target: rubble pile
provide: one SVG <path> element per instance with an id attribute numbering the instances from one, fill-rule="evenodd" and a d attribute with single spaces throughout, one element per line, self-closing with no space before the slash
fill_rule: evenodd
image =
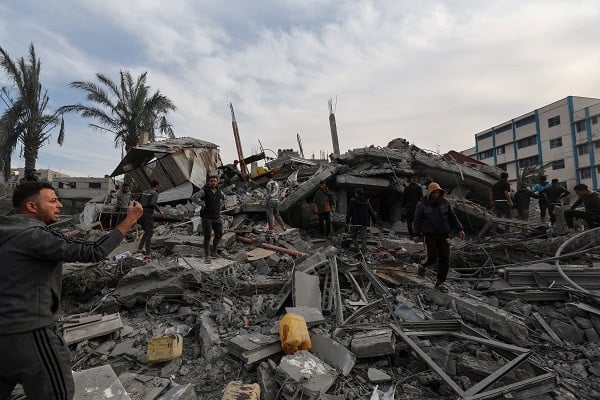
<path id="1" fill-rule="evenodd" d="M 540 223 L 497 219 L 483 207 L 497 171 L 481 166 L 457 165 L 395 139 L 388 147 L 358 149 L 336 157 L 333 164 L 313 165 L 291 157 L 278 161 L 276 177 L 287 190 L 280 209 L 290 229 L 273 233 L 266 231 L 260 176 L 253 181 L 256 186 L 240 184 L 230 188 L 224 218 L 226 228 L 215 259 L 209 264 L 202 263 L 202 236 L 198 236 L 199 218 L 194 207 L 187 202 L 163 204 L 165 218 L 158 220 L 152 241 L 153 257 L 149 263 L 135 253 L 136 231 L 105 261 L 93 265 L 64 264 L 62 327 L 70 347 L 79 395 L 90 392 L 85 380 L 92 376 L 105 376 L 106 382 L 94 381 L 95 388 L 118 387 L 123 399 L 442 399 L 451 398 L 474 399 L 591 399 L 600 397 L 600 237 L 594 229 L 568 238 Z M 428 270 L 424 278 L 417 277 L 417 267 L 424 254 L 423 244 L 410 241 L 399 211 L 405 180 L 414 172 L 440 183 L 450 194 L 450 198 L 469 233 L 466 241 L 453 240 L 448 294 L 434 289 L 435 271 Z M 379 225 L 370 228 L 366 254 L 355 249 L 343 226 L 348 195 L 355 187 L 363 187 L 379 212 Z M 317 235 L 310 200 L 320 180 L 326 180 L 336 195 L 335 237 L 330 241 Z M 292 314 L 293 325 L 280 323 Z"/>

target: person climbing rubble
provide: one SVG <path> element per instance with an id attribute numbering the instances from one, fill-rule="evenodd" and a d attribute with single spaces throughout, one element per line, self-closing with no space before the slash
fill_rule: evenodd
<path id="1" fill-rule="evenodd" d="M 539 196 L 528 189 L 527 185 L 523 183 L 519 183 L 517 192 L 514 194 L 513 199 L 514 207 L 517 212 L 518 218 L 525 221 L 529 220 L 529 210 L 530 206 L 531 198 L 539 199 Z"/>
<path id="2" fill-rule="evenodd" d="M 62 285 L 62 262 L 83 262 L 98 263 L 120 244 L 125 236 L 143 213 L 142 205 L 134 201 L 128 207 L 126 216 L 115 229 L 95 241 L 73 240 L 47 226 L 57 222 L 62 206 L 52 186 L 46 182 L 24 182 L 13 191 L 12 202 L 17 214 L 9 216 L 0 216 L 0 257 L 3 261 L 0 270 L 0 355 L 0 399 L 8 399 L 16 384 L 21 383 L 28 398 L 34 400 L 71 400 L 74 395 L 74 384 L 68 347 L 56 326 L 57 315 L 60 308 Z"/>
<path id="3" fill-rule="evenodd" d="M 564 211 L 564 216 L 568 229 L 568 233 L 575 233 L 574 222 L 574 218 L 584 219 L 590 228 L 600 227 L 600 193 L 591 190 L 584 184 L 577 184 L 573 189 L 578 198 L 574 204 L 568 209 Z M 579 211 L 575 209 L 583 204 L 586 211 Z"/>
<path id="4" fill-rule="evenodd" d="M 497 217 L 511 219 L 512 215 L 511 209 L 513 204 L 510 192 L 510 186 L 508 182 L 508 173 L 502 172 L 500 175 L 500 180 L 493 185 L 490 192 L 490 206 L 494 211 Z"/>
<path id="5" fill-rule="evenodd" d="M 314 212 L 318 214 L 319 218 L 319 232 L 328 239 L 331 239 L 331 228 L 332 222 L 331 215 L 335 210 L 335 203 L 333 195 L 328 189 L 325 181 L 321 180 L 319 183 L 319 187 L 314 196 L 314 201 L 313 208 Z"/>
<path id="6" fill-rule="evenodd" d="M 280 191 L 279 186 L 277 182 L 273 180 L 273 172 L 268 172 L 265 176 L 267 180 L 265 197 L 264 204 L 266 211 L 267 221 L 269 232 L 273 232 L 275 228 L 275 220 L 279 223 L 283 231 L 287 231 L 283 220 L 279 212 L 279 201 Z"/>
<path id="7" fill-rule="evenodd" d="M 560 185 L 558 179 L 554 178 L 551 182 L 551 185 L 543 190 L 546 197 L 548 206 L 548 212 L 550 219 L 551 226 L 556 223 L 555 208 L 563 205 L 563 199 L 568 196 L 570 192 Z"/>
<path id="8" fill-rule="evenodd" d="M 458 230 L 458 236 L 464 240 L 465 234 L 462 225 L 458 219 L 449 201 L 444 198 L 445 192 L 437 183 L 431 182 L 427 189 L 428 194 L 421 199 L 417 205 L 415 213 L 415 217 L 413 229 L 415 235 L 412 239 L 416 242 L 424 241 L 425 245 L 426 255 L 422 261 L 418 269 L 418 276 L 421 277 L 425 276 L 426 267 L 430 267 L 439 258 L 437 278 L 435 288 L 443 292 L 449 292 L 445 283 L 449 269 L 450 249 L 450 233 L 451 225 Z"/>
<path id="9" fill-rule="evenodd" d="M 419 182 L 419 176 L 415 174 L 410 177 L 410 182 L 408 186 L 404 189 L 403 194 L 403 198 L 401 207 L 402 209 L 402 213 L 405 217 L 408 231 L 410 237 L 414 237 L 412 228 L 414 219 L 414 215 L 417 203 L 420 201 L 423 196 L 423 190 Z"/>
<path id="10" fill-rule="evenodd" d="M 212 259 L 217 258 L 217 247 L 222 236 L 223 232 L 223 224 L 220 212 L 224 207 L 225 203 L 225 196 L 221 189 L 218 188 L 218 175 L 211 175 L 207 184 L 190 198 L 192 202 L 201 206 L 202 208 L 200 212 L 204 237 L 204 262 L 209 265 Z M 212 247 L 210 243 L 213 232 L 214 232 Z"/>
<path id="11" fill-rule="evenodd" d="M 161 216 L 165 216 L 157 204 L 158 198 L 158 194 L 161 189 L 158 181 L 152 181 L 149 189 L 141 193 L 140 198 L 140 203 L 142 206 L 144 211 L 142 216 L 139 221 L 140 224 L 144 232 L 137 249 L 136 253 L 141 253 L 145 254 L 146 262 L 152 259 L 151 251 L 151 241 L 154 229 L 154 211 L 158 212 Z"/>

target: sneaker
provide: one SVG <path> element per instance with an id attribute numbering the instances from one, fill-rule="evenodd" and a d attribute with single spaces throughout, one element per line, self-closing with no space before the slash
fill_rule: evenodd
<path id="1" fill-rule="evenodd" d="M 436 282 L 435 288 L 441 292 L 446 293 L 450 292 L 449 291 L 448 287 L 443 283 L 445 282 L 438 282 L 437 284 Z"/>
<path id="2" fill-rule="evenodd" d="M 423 278 L 425 275 L 426 271 L 426 267 L 422 265 L 419 265 L 417 273 L 417 275 L 419 278 Z"/>

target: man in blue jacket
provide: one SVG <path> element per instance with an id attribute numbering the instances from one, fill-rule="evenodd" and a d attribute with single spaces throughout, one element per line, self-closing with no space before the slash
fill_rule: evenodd
<path id="1" fill-rule="evenodd" d="M 439 259 L 437 278 L 435 288 L 443 292 L 449 292 L 445 284 L 449 269 L 450 249 L 450 239 L 449 237 L 451 225 L 458 231 L 458 234 L 461 239 L 465 238 L 463 227 L 457 217 L 448 200 L 444 198 L 445 193 L 437 183 L 433 182 L 428 185 L 428 194 L 421 199 L 416 208 L 413 228 L 415 235 L 412 239 L 416 242 L 424 240 L 425 244 L 426 256 L 422 261 L 418 271 L 418 276 L 423 277 L 425 274 L 426 267 L 431 266 L 435 261 Z"/>
<path id="2" fill-rule="evenodd" d="M 95 242 L 69 238 L 46 226 L 57 221 L 62 206 L 52 186 L 45 182 L 24 182 L 15 189 L 12 200 L 16 215 L 0 216 L 0 292 L 0 399 L 8 399 L 16 383 L 22 384 L 29 400 L 69 400 L 73 398 L 74 388 L 68 347 L 55 325 L 61 297 L 62 262 L 100 262 L 118 245 L 143 212 L 140 203 L 132 202 L 128 207 L 126 217 L 114 229 Z"/>

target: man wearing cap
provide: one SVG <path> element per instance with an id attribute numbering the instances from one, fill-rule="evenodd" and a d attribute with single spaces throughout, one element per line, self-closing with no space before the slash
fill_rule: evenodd
<path id="1" fill-rule="evenodd" d="M 445 284 L 449 269 L 450 249 L 450 239 L 449 237 L 451 225 L 458 231 L 458 236 L 462 239 L 466 238 L 462 225 L 458 219 L 448 200 L 444 198 L 445 193 L 437 183 L 431 182 L 427 189 L 428 194 L 421 199 L 417 205 L 415 212 L 413 230 L 415 235 L 412 239 L 416 242 L 424 240 L 426 253 L 426 257 L 422 260 L 418 270 L 418 276 L 422 278 L 425 274 L 426 267 L 430 266 L 439 258 L 437 278 L 435 288 L 443 292 L 449 292 Z"/>

